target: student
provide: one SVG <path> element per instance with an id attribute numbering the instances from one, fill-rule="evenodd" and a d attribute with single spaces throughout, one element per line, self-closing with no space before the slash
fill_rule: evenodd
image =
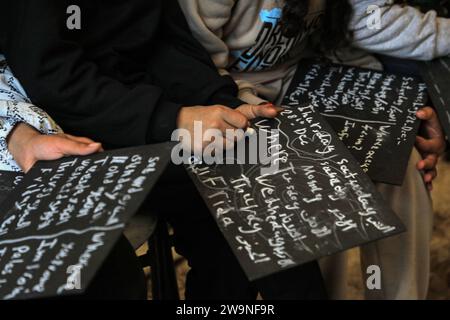
<path id="1" fill-rule="evenodd" d="M 299 61 L 304 58 L 324 54 L 336 61 L 353 65 L 382 69 L 381 64 L 369 53 L 380 53 L 405 58 L 427 60 L 450 53 L 450 20 L 437 18 L 433 12 L 425 15 L 410 7 L 390 6 L 387 1 L 283 0 L 179 0 L 193 34 L 207 49 L 221 74 L 232 76 L 239 88 L 238 97 L 248 103 L 257 104 L 269 101 L 279 104 L 290 83 Z M 369 245 L 362 248 L 363 275 L 368 265 L 379 265 L 382 270 L 382 290 L 367 291 L 366 298 L 405 299 L 425 298 L 428 286 L 429 264 L 429 245 L 432 223 L 432 211 L 431 202 L 425 183 L 430 189 L 432 181 L 436 176 L 437 159 L 444 149 L 443 135 L 435 113 L 432 108 L 424 108 L 416 114 L 423 121 L 423 136 L 418 136 L 416 146 L 423 158 L 414 150 L 408 169 L 407 177 L 402 187 L 396 187 L 379 184 L 378 188 L 386 200 L 405 223 L 409 231 L 405 234 Z M 344 298 L 346 261 L 344 255 L 333 257 L 341 262 L 324 263 L 323 270 L 329 282 L 330 296 L 337 298 Z M 368 9 L 370 5 L 377 5 L 381 13 L 381 29 L 368 28 Z M 419 170 L 424 171 L 423 183 Z M 359 49 L 351 48 L 351 44 Z"/>
<path id="2" fill-rule="evenodd" d="M 0 171 L 28 171 L 37 160 L 54 160 L 71 155 L 88 155 L 101 150 L 101 145 L 87 138 L 82 138 L 64 134 L 60 127 L 42 110 L 31 104 L 20 84 L 11 72 L 3 56 L 0 54 Z M 83 295 L 73 297 L 70 299 L 146 299 L 146 283 L 143 271 L 131 245 L 125 238 L 121 237 L 99 271 L 95 278 Z M 18 164 L 15 160 L 13 154 L 26 154 Z"/>
<path id="3" fill-rule="evenodd" d="M 212 128 L 221 130 L 246 128 L 249 120 L 259 116 L 275 117 L 279 111 L 271 105 L 248 105 L 236 98 L 237 88 L 231 77 L 219 75 L 207 52 L 192 36 L 176 0 L 92 1 L 10 0 L 8 13 L 2 11 L 0 22 L 0 49 L 33 102 L 43 107 L 65 130 L 100 141 L 106 148 L 138 145 L 170 140 L 173 129 L 182 128 L 192 131 L 194 121 L 202 121 L 204 129 Z M 259 290 L 266 299 L 321 299 L 327 297 L 317 263 L 310 263 L 252 284 L 247 279 L 212 217 L 182 167 L 171 168 L 158 183 L 148 201 L 151 207 L 170 221 L 174 228 L 176 249 L 188 259 L 191 269 L 187 277 L 186 299 L 255 299 Z M 81 15 L 81 28 L 73 30 L 67 27 L 67 7 L 77 4 Z"/>

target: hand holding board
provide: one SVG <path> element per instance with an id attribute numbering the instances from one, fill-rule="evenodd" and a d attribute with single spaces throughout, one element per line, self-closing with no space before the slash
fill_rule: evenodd
<path id="1" fill-rule="evenodd" d="M 416 116 L 418 109 L 424 107 L 427 99 L 426 85 L 416 78 L 408 77 L 365 69 L 332 64 L 321 64 L 307 59 L 299 65 L 297 72 L 292 82 L 297 88 L 300 104 L 311 104 L 322 114 L 362 167 L 363 171 L 367 173 L 373 181 L 397 185 L 402 184 L 420 123 Z"/>
<path id="2" fill-rule="evenodd" d="M 42 298 L 61 295 L 82 293 L 87 287 L 97 271 L 120 236 L 128 220 L 136 213 L 169 161 L 171 144 L 161 144 L 106 152 L 79 158 L 65 158 L 61 160 L 49 162 L 39 162 L 0 206 L 0 299 Z"/>
<path id="3" fill-rule="evenodd" d="M 404 228 L 401 222 L 384 202 L 372 183 L 328 124 L 312 105 L 301 103 L 302 91 L 294 84 L 284 102 L 285 111 L 275 120 L 261 119 L 254 121 L 252 126 L 258 137 L 263 132 L 269 133 L 269 141 L 277 141 L 267 146 L 269 154 L 275 155 L 280 168 L 262 173 L 263 164 L 233 164 L 209 165 L 194 163 L 188 167 L 188 171 L 249 279 L 255 280 L 292 267 L 341 251 L 402 232 Z"/>

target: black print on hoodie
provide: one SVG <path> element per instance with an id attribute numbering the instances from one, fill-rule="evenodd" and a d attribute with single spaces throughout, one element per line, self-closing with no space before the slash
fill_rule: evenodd
<path id="1" fill-rule="evenodd" d="M 283 36 L 281 24 L 282 8 L 278 7 L 270 10 L 262 9 L 259 15 L 259 17 L 264 24 L 256 39 L 256 44 L 250 48 L 243 51 L 234 51 L 230 53 L 238 59 L 233 64 L 229 70 L 239 72 L 246 71 L 259 71 L 264 70 L 290 59 L 293 48 L 304 40 L 315 30 L 321 22 L 323 14 L 322 12 L 305 21 L 305 29 L 298 36 L 290 38 Z"/>

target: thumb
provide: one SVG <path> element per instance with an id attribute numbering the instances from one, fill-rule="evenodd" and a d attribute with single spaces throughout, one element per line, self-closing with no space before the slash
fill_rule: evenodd
<path id="1" fill-rule="evenodd" d="M 271 104 L 266 104 L 264 105 L 245 105 L 241 106 L 238 110 L 246 116 L 249 120 L 254 119 L 258 117 L 271 118 L 273 118 L 277 116 L 281 110 L 281 109 L 276 107 Z"/>
<path id="2" fill-rule="evenodd" d="M 416 144 L 415 142 L 416 147 L 423 156 L 423 154 L 434 153 L 440 153 L 441 145 L 440 141 L 435 139 L 426 139 L 422 137 L 418 136 L 416 138 Z"/>
<path id="3" fill-rule="evenodd" d="M 423 108 L 417 112 L 417 117 L 422 120 L 425 121 L 425 126 L 426 134 L 427 134 L 431 137 L 439 137 L 443 135 L 442 128 L 440 124 L 439 118 L 438 118 L 436 113 L 433 108 L 429 107 L 424 107 L 426 108 Z"/>

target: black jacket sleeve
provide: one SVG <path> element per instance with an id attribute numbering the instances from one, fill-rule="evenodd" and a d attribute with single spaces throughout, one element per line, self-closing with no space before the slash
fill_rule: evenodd
<path id="1" fill-rule="evenodd" d="M 12 17 L 3 24 L 5 34 L 1 49 L 4 53 L 10 66 L 33 102 L 47 111 L 67 132 L 90 137 L 103 143 L 109 147 L 117 147 L 143 144 L 152 142 L 169 140 L 172 132 L 175 128 L 177 114 L 182 105 L 213 103 L 228 100 L 220 98 L 236 95 L 236 90 L 227 79 L 223 80 L 211 66 L 210 61 L 204 58 L 205 52 L 192 38 L 175 43 L 180 37 L 156 37 L 160 43 L 153 43 L 154 53 L 149 52 L 151 80 L 130 84 L 121 82 L 99 68 L 97 64 L 89 59 L 85 48 L 78 42 L 67 36 L 66 17 L 65 13 L 69 2 L 62 0 L 15 0 L 10 2 L 8 16 Z M 151 11 L 135 18 L 141 19 L 145 16 L 154 21 L 162 18 L 161 2 L 168 3 L 168 8 L 178 7 L 177 0 L 151 0 Z M 170 14 L 164 15 L 161 24 L 167 24 L 166 32 L 171 35 L 176 34 L 178 25 L 170 22 Z M 108 5 L 116 5 L 122 2 L 112 1 L 99 2 L 105 4 L 104 10 L 108 10 Z M 197 81 L 189 80 L 188 75 L 197 75 Z M 115 23 L 114 19 L 97 23 Z M 135 5 L 135 1 L 127 2 L 130 6 Z"/>
<path id="2" fill-rule="evenodd" d="M 208 53 L 192 34 L 183 13 L 176 0 L 165 0 L 162 25 L 160 46 L 150 63 L 151 72 L 156 82 L 160 84 L 166 89 L 170 99 L 177 102 L 191 105 L 200 104 L 206 105 L 221 104 L 234 108 L 244 104 L 237 97 L 237 88 L 233 79 L 229 76 L 218 76 L 217 70 Z"/>

